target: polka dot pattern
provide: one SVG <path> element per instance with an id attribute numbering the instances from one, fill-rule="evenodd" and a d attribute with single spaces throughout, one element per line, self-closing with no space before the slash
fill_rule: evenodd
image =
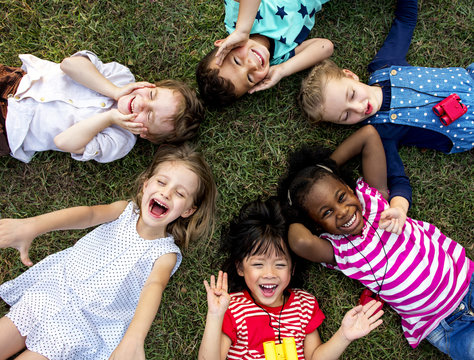
<path id="1" fill-rule="evenodd" d="M 389 123 L 420 127 L 436 131 L 449 137 L 453 144 L 451 154 L 472 149 L 474 144 L 474 63 L 467 68 L 434 68 L 403 66 L 395 66 L 375 71 L 369 79 L 369 86 L 380 82 L 389 80 L 391 85 L 391 102 L 389 111 L 380 111 L 366 121 L 367 123 L 376 124 Z M 452 93 L 457 93 L 468 109 L 467 113 L 448 126 L 444 126 L 432 110 L 433 106 Z"/>
<path id="2" fill-rule="evenodd" d="M 134 209 L 133 203 L 129 203 L 125 210 L 117 220 L 98 227 L 79 240 L 73 247 L 49 256 L 18 277 L 0 286 L 0 295 L 11 307 L 7 316 L 14 322 L 21 334 L 27 336 L 27 348 L 41 354 L 49 359 L 107 359 L 121 340 L 134 314 L 142 288 L 150 273 L 156 259 L 167 253 L 177 253 L 178 260 L 172 273 L 176 271 L 182 261 L 181 253 L 171 236 L 155 240 L 143 240 L 136 231 L 138 214 Z"/>

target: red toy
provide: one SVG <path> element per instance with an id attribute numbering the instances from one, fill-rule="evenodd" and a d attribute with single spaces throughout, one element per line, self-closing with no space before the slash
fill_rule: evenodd
<path id="1" fill-rule="evenodd" d="M 381 305 L 377 308 L 376 312 L 380 311 L 383 308 L 384 300 L 381 299 L 378 294 L 376 296 L 371 290 L 367 289 L 364 289 L 359 300 L 359 305 L 364 305 L 372 300 L 375 300 L 381 302 Z"/>
<path id="2" fill-rule="evenodd" d="M 457 94 L 453 93 L 434 106 L 432 108 L 434 113 L 439 116 L 441 121 L 443 125 L 447 126 L 453 122 L 467 112 L 467 108 L 466 105 L 462 104 L 460 98 Z"/>

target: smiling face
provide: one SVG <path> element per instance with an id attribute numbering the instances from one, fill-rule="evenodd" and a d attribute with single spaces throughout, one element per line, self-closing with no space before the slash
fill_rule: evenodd
<path id="1" fill-rule="evenodd" d="M 132 93 L 120 97 L 117 102 L 118 110 L 123 114 L 129 114 L 133 113 L 137 115 L 133 121 L 142 123 L 148 129 L 148 133 L 153 134 L 163 134 L 170 133 L 174 128 L 174 123 L 173 119 L 178 110 L 179 106 L 182 101 L 182 96 L 179 92 L 166 88 L 159 87 L 149 88 L 145 88 L 135 89 Z"/>
<path id="2" fill-rule="evenodd" d="M 303 204 L 309 215 L 313 220 L 322 226 L 324 230 L 332 234 L 336 234 L 357 235 L 361 233 L 364 223 L 362 216 L 360 201 L 350 188 L 346 185 L 332 176 L 328 175 L 315 182 L 308 193 Z"/>
<path id="3" fill-rule="evenodd" d="M 265 78 L 268 73 L 269 69 L 270 54 L 265 42 L 260 40 L 260 38 L 250 38 L 244 46 L 232 49 L 225 57 L 220 67 L 215 64 L 215 60 L 212 60 L 210 67 L 219 69 L 219 76 L 224 78 L 230 80 L 235 87 L 235 93 L 237 97 L 242 96 L 258 83 Z M 218 46 L 222 40 L 218 40 L 215 44 Z"/>
<path id="4" fill-rule="evenodd" d="M 326 83 L 323 93 L 324 100 L 322 105 L 323 109 L 323 121 L 346 125 L 350 125 L 358 123 L 377 113 L 380 109 L 383 97 L 381 88 L 378 86 L 370 86 L 359 81 L 357 76 L 348 70 L 344 70 L 346 77 L 334 79 L 329 78 Z"/>
<path id="5" fill-rule="evenodd" d="M 244 277 L 245 282 L 253 298 L 258 304 L 270 307 L 275 307 L 282 306 L 284 302 L 284 292 L 290 283 L 292 267 L 291 260 L 287 249 L 285 254 L 277 255 L 275 250 L 269 249 L 267 253 L 248 256 L 241 263 L 237 265 L 237 271 L 238 275 Z"/>
<path id="6" fill-rule="evenodd" d="M 181 162 L 177 161 L 168 161 L 160 164 L 155 171 L 152 177 L 145 181 L 143 188 L 143 194 L 141 202 L 141 209 L 140 218 L 137 226 L 137 230 L 142 237 L 152 239 L 165 236 L 166 230 L 166 226 L 175 220 L 179 217 L 185 218 L 191 216 L 196 210 L 196 206 L 194 206 L 194 198 L 199 186 L 199 180 L 198 176 Z"/>

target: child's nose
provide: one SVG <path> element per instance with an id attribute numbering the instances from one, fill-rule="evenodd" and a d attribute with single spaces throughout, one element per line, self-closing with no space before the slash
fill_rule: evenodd
<path id="1" fill-rule="evenodd" d="M 164 198 L 169 199 L 170 197 L 170 189 L 166 188 L 164 188 L 161 190 L 161 194 Z"/>

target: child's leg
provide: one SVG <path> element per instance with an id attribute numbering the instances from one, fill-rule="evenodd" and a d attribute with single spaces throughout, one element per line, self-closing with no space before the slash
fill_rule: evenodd
<path id="1" fill-rule="evenodd" d="M 21 350 L 25 348 L 25 340 L 26 338 L 22 336 L 16 327 L 10 319 L 4 316 L 5 317 L 0 318 L 0 359 L 5 359 L 13 355 Z"/>

